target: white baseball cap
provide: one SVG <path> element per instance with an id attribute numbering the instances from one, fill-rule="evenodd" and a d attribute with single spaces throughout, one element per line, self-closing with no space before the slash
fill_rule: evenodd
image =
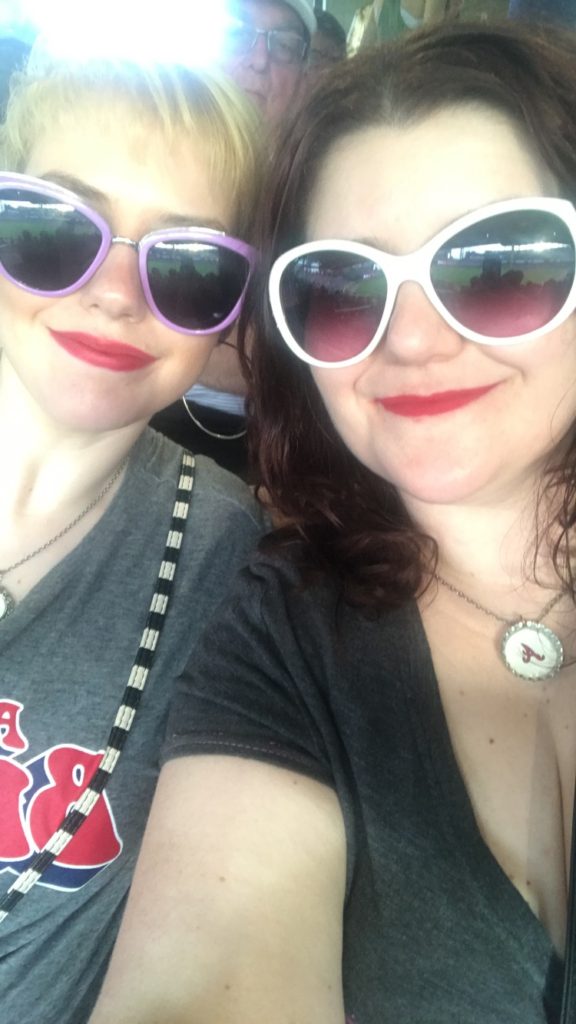
<path id="1" fill-rule="evenodd" d="M 312 5 L 312 0 L 282 0 L 287 6 L 291 7 L 300 18 L 311 35 L 315 34 L 317 27 L 316 19 Z"/>
<path id="2" fill-rule="evenodd" d="M 303 23 L 311 36 L 317 31 L 317 23 L 313 8 L 313 0 L 276 0 L 281 3 L 289 7 L 296 13 Z M 234 0 L 229 0 L 227 5 L 233 12 L 235 4 Z"/>

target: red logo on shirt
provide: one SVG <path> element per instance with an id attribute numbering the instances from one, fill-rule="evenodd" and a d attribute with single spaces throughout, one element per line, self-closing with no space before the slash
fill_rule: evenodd
<path id="1" fill-rule="evenodd" d="M 0 700 L 0 872 L 6 870 L 16 873 L 26 869 L 32 858 L 46 843 L 59 826 L 71 806 L 80 796 L 99 765 L 103 753 L 70 744 L 58 745 L 25 762 L 17 761 L 14 756 L 28 750 L 28 742 L 20 726 L 23 707 L 16 701 Z M 122 846 L 107 797 L 103 794 L 79 830 L 38 883 L 65 890 L 78 889 L 119 856 Z"/>

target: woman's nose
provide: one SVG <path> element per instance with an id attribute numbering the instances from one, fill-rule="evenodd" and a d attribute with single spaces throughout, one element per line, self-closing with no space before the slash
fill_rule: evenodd
<path id="1" fill-rule="evenodd" d="M 453 358 L 460 350 L 465 342 L 461 335 L 448 324 L 430 302 L 419 284 L 412 282 L 405 282 L 399 287 L 390 319 L 387 326 L 381 347 L 385 348 L 387 357 L 399 362 L 416 363 Z"/>
<path id="2" fill-rule="evenodd" d="M 111 319 L 116 320 L 126 319 L 137 322 L 143 318 L 148 311 L 139 272 L 137 251 L 135 246 L 120 241 L 113 243 L 104 261 L 95 273 L 81 289 L 81 300 L 87 308 L 98 310 Z"/>

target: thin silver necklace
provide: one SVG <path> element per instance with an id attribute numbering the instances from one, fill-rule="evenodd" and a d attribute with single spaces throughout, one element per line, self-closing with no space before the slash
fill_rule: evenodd
<path id="1" fill-rule="evenodd" d="M 191 411 L 187 403 L 186 396 L 182 396 L 182 401 L 185 409 L 192 422 L 204 433 L 213 438 L 221 440 L 236 440 L 242 438 L 247 433 L 246 428 L 240 431 L 232 434 L 224 434 L 217 432 L 211 430 L 200 422 Z"/>
<path id="2" fill-rule="evenodd" d="M 546 605 L 537 620 L 531 620 L 520 617 L 515 621 L 502 616 L 487 608 L 446 580 L 439 573 L 434 573 L 434 578 L 443 586 L 482 613 L 508 626 L 501 639 L 500 652 L 505 665 L 514 674 L 528 680 L 540 680 L 556 676 L 561 670 L 564 660 L 563 645 L 555 632 L 542 623 L 545 618 L 567 592 L 557 593 Z"/>
<path id="3" fill-rule="evenodd" d="M 41 545 L 14 563 L 0 570 L 0 621 L 6 618 L 16 607 L 17 602 L 13 595 L 3 584 L 3 580 L 6 575 L 29 561 L 50 547 L 70 531 L 101 502 L 121 475 L 128 461 L 129 455 L 122 462 L 95 498 L 71 521 L 57 533 Z"/>

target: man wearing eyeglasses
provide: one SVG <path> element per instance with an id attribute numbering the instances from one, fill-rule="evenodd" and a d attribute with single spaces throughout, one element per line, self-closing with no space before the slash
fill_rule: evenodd
<path id="1" fill-rule="evenodd" d="M 258 107 L 267 123 L 271 125 L 278 124 L 284 114 L 293 104 L 299 93 L 306 69 L 311 36 L 316 31 L 316 22 L 311 0 L 229 0 L 230 23 L 225 38 L 221 66 Z"/>

